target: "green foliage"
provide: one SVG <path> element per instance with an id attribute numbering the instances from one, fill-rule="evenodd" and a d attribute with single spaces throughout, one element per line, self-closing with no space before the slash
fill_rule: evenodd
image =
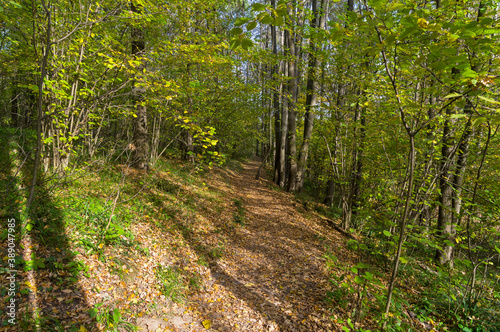
<path id="1" fill-rule="evenodd" d="M 122 314 L 119 309 L 109 310 L 103 307 L 103 303 L 96 303 L 92 309 L 89 309 L 89 313 L 90 317 L 98 322 L 108 331 L 137 331 L 137 327 L 123 320 Z"/>
<path id="2" fill-rule="evenodd" d="M 179 270 L 174 267 L 169 267 L 157 266 L 156 271 L 156 275 L 159 285 L 161 292 L 166 296 L 170 298 L 175 302 L 183 303 L 185 300 L 187 288 L 184 282 L 183 275 Z"/>

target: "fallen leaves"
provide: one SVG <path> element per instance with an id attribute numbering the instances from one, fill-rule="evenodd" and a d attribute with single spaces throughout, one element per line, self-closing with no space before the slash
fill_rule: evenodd
<path id="1" fill-rule="evenodd" d="M 204 320 L 202 323 L 203 327 L 206 329 L 210 329 L 212 325 L 212 322 L 209 320 Z"/>

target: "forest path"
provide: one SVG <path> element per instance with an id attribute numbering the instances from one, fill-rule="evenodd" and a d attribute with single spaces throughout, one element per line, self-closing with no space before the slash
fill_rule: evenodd
<path id="1" fill-rule="evenodd" d="M 220 259 L 212 261 L 209 266 L 212 280 L 210 288 L 197 298 L 200 313 L 211 322 L 214 329 L 221 331 L 334 331 L 339 328 L 333 326 L 324 298 L 331 285 L 326 273 L 323 256 L 328 246 L 339 256 L 338 250 L 344 247 L 345 240 L 327 226 L 325 221 L 307 212 L 298 205 L 293 195 L 279 190 L 277 186 L 267 179 L 255 180 L 255 175 L 260 164 L 257 160 L 243 164 L 243 171 L 239 173 L 227 172 L 225 176 L 229 182 L 225 189 L 234 202 L 238 202 L 245 211 L 243 225 L 235 227 L 224 235 L 224 254 Z"/>

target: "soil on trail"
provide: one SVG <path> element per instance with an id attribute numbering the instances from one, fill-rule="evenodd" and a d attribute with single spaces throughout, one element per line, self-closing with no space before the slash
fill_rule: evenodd
<path id="1" fill-rule="evenodd" d="M 244 225 L 236 228 L 226 236 L 225 253 L 220 259 L 210 262 L 209 267 L 211 276 L 208 289 L 194 297 L 200 314 L 212 323 L 212 328 L 219 331 L 334 331 L 338 329 L 331 321 L 332 313 L 324 301 L 327 291 L 331 289 L 324 265 L 323 255 L 326 247 L 330 247 L 334 252 L 344 247 L 345 241 L 340 235 L 326 225 L 325 221 L 307 212 L 298 205 L 292 195 L 278 190 L 272 182 L 266 179 L 254 180 L 260 162 L 254 161 L 243 165 L 244 170 L 240 173 L 227 172 L 225 176 L 230 182 L 223 188 L 235 199 L 240 200 L 245 211 Z"/>

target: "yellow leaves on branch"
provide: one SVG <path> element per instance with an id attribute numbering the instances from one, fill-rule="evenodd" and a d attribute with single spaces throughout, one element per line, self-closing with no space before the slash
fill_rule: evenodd
<path id="1" fill-rule="evenodd" d="M 418 26 L 423 29 L 429 28 L 428 27 L 429 23 L 423 18 L 419 18 L 417 21 Z"/>

